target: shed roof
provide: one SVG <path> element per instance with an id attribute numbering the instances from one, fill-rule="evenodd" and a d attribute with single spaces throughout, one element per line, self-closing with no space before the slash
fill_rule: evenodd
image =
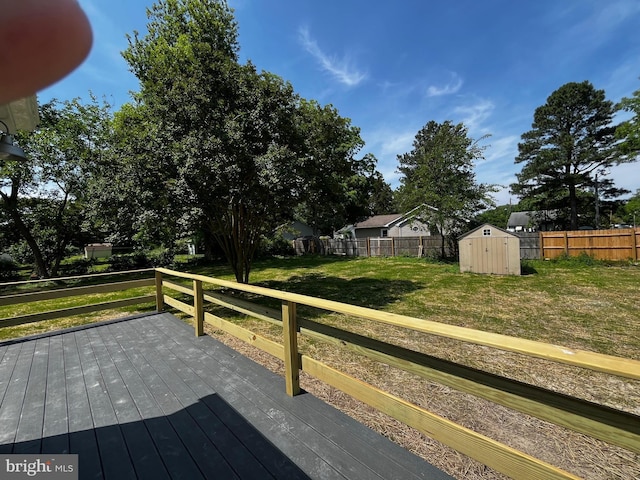
<path id="1" fill-rule="evenodd" d="M 461 240 L 466 237 L 476 232 L 481 229 L 483 229 L 487 227 L 490 227 L 500 231 L 511 237 L 519 238 L 521 237 L 519 237 L 513 233 L 489 223 L 485 223 L 463 234 L 458 237 L 458 240 Z"/>

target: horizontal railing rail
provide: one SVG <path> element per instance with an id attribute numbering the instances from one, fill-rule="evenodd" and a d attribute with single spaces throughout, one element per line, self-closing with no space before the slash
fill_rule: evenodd
<path id="1" fill-rule="evenodd" d="M 386 324 L 553 361 L 631 379 L 640 379 L 640 361 L 606 355 L 429 321 L 278 290 L 159 268 L 156 272 L 156 291 L 159 311 L 166 304 L 194 318 L 196 335 L 203 335 L 205 323 L 230 334 L 284 361 L 286 390 L 290 396 L 300 392 L 299 373 L 303 371 L 439 441 L 513 478 L 577 478 L 572 474 L 455 423 L 329 366 L 298 350 L 298 334 L 348 349 L 366 357 L 412 373 L 421 377 L 593 437 L 640 454 L 640 416 L 469 367 L 303 318 L 298 318 L 297 306 L 302 305 L 361 318 Z M 280 325 L 283 333 L 281 344 L 214 314 L 204 311 L 205 301 L 252 317 Z M 217 292 L 203 290 L 204 284 L 280 300 L 281 311 Z M 190 304 L 164 293 L 164 288 L 194 297 Z M 166 276 L 192 281 L 190 286 L 166 280 Z"/>
<path id="2" fill-rule="evenodd" d="M 552 361 L 634 380 L 640 379 L 640 361 L 559 346 L 430 321 L 279 290 L 161 268 L 121 273 L 121 275 L 153 272 L 153 278 L 137 278 L 116 282 L 19 292 L 0 296 L 0 308 L 71 297 L 79 297 L 155 286 L 154 293 L 30 314 L 20 313 L 0 320 L 0 327 L 10 326 L 155 301 L 157 311 L 171 307 L 194 318 L 195 335 L 203 335 L 205 324 L 224 331 L 284 361 L 286 393 L 293 396 L 300 392 L 299 372 L 304 372 L 334 387 L 478 461 L 513 478 L 578 478 L 570 473 L 444 418 L 328 365 L 298 348 L 299 337 L 320 341 L 411 373 L 419 377 L 498 404 L 626 449 L 636 454 L 640 453 L 640 417 L 634 414 L 511 379 L 312 320 L 299 314 L 299 306 L 310 307 L 406 329 Z M 282 332 L 281 341 L 276 341 L 204 309 L 207 303 L 278 326 Z M 228 293 L 239 292 L 280 302 L 280 308 L 276 309 Z M 64 279 L 74 280 L 87 278 L 83 276 Z"/>
<path id="3" fill-rule="evenodd" d="M 128 271 L 98 274 L 4 283 L 0 284 L 0 287 L 9 287 L 14 290 L 24 285 L 56 283 L 56 287 L 29 292 L 0 295 L 0 308 L 68 298 L 117 292 L 155 286 L 154 268 Z M 0 327 L 7 327 L 62 318 L 100 311 L 120 308 L 147 303 L 153 303 L 157 300 L 155 294 L 147 294 L 107 301 L 103 301 L 32 313 L 20 313 L 4 318 L 0 318 Z M 148 273 L 148 278 L 73 287 L 61 287 L 57 285 L 69 281 L 76 281 L 93 280 L 104 277 L 116 277 L 136 275 Z"/>

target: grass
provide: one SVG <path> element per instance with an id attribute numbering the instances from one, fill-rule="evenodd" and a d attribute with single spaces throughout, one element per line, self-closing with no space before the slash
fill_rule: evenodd
<path id="1" fill-rule="evenodd" d="M 636 265 L 595 263 L 578 260 L 531 261 L 524 264 L 526 274 L 520 277 L 461 274 L 456 264 L 431 263 L 415 258 L 334 258 L 304 257 L 257 263 L 252 274 L 252 283 L 268 287 L 340 301 L 406 315 L 618 356 L 640 359 L 640 269 Z M 358 378 L 483 434 L 586 478 L 640 478 L 640 464 L 638 456 L 528 416 L 420 379 L 354 354 L 302 338 L 299 343 L 302 351 Z M 299 315 L 518 380 L 640 415 L 640 383 L 520 355 L 417 333 L 347 317 L 299 308 Z M 304 375 L 303 387 L 458 478 L 503 478 L 496 473 L 358 402 Z M 277 372 L 282 374 L 282 366 L 268 356 L 229 337 L 210 330 L 211 334 Z M 277 327 L 237 315 L 231 317 L 248 328 L 280 342 L 281 333 Z M 197 273 L 232 279 L 224 269 L 200 268 Z"/>
<path id="2" fill-rule="evenodd" d="M 517 277 L 459 273 L 457 264 L 430 263 L 414 258 L 339 258 L 303 257 L 257 263 L 250 280 L 255 284 L 441 322 L 610 354 L 640 359 L 640 296 L 637 289 L 640 284 L 640 268 L 632 265 L 586 265 L 566 262 L 528 261 L 525 269 L 534 273 Z M 232 278 L 223 268 L 199 268 L 196 273 Z"/>
<path id="3" fill-rule="evenodd" d="M 418 258 L 358 258 L 306 256 L 258 261 L 251 272 L 251 283 L 406 315 L 618 356 L 640 359 L 640 266 L 629 264 L 608 264 L 580 259 L 561 259 L 557 261 L 526 261 L 523 266 L 524 276 L 460 274 L 457 264 L 428 262 Z M 300 347 L 303 351 L 372 384 L 484 434 L 587 478 L 640 478 L 640 463 L 637 456 L 492 404 L 416 378 L 406 373 L 318 342 L 301 340 Z M 475 345 L 470 345 L 339 315 L 300 307 L 299 315 L 509 377 L 631 412 L 640 415 L 640 382 L 628 381 Z M 303 375 L 303 387 L 459 478 L 502 478 L 496 474 L 368 407 Z M 282 364 L 232 338 L 209 329 L 209 333 L 275 371 L 282 373 Z M 248 328 L 281 342 L 281 332 L 276 326 L 227 312 L 226 316 Z M 90 317 L 27 325 L 4 330 L 12 336 L 36 333 L 35 328 L 62 328 Z M 233 276 L 226 266 L 199 266 L 185 268 L 191 272 L 232 280 Z M 55 301 L 30 308 L 63 308 Z M 12 315 L 6 307 L 0 307 L 0 318 Z M 114 318 L 103 312 L 92 319 Z M 133 292 L 116 292 L 116 296 L 133 296 Z M 0 338 L 8 338 L 1 329 Z"/>
<path id="4" fill-rule="evenodd" d="M 96 312 L 47 321 L 0 328 L 0 341 L 3 340 L 68 328 L 123 316 L 142 311 L 150 311 L 155 309 L 155 305 L 141 305 Z M 154 292 L 154 287 L 143 287 L 107 293 L 63 298 L 38 302 L 5 306 L 0 306 L 0 318 L 6 318 L 68 308 L 78 306 L 111 301 L 150 294 Z M 59 288 L 66 288 L 124 281 L 145 278 L 145 273 L 139 274 L 113 275 L 64 281 L 54 280 L 43 282 L 22 284 L 18 286 L 12 286 L 0 287 L 0 295 L 28 293 Z M 152 272 L 146 272 L 146 279 L 150 276 Z"/>

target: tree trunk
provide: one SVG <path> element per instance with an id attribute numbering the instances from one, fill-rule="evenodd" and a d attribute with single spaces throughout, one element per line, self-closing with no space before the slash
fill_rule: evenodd
<path id="1" fill-rule="evenodd" d="M 40 248 L 35 239 L 23 221 L 17 209 L 9 208 L 9 212 L 14 222 L 19 233 L 27 243 L 33 254 L 37 275 L 41 278 L 49 278 L 49 274 L 46 263 L 42 255 Z"/>
<path id="2" fill-rule="evenodd" d="M 17 198 L 18 190 L 17 184 L 12 184 L 12 190 L 10 196 L 0 191 L 0 195 L 3 201 L 5 210 L 7 211 L 14 222 L 19 233 L 27 243 L 33 254 L 37 275 L 41 278 L 49 278 L 49 273 L 40 248 L 27 226 L 23 221 L 18 208 L 18 202 Z"/>
<path id="3" fill-rule="evenodd" d="M 570 183 L 569 188 L 570 214 L 570 230 L 577 230 L 578 228 L 577 200 L 576 190 L 576 186 Z"/>

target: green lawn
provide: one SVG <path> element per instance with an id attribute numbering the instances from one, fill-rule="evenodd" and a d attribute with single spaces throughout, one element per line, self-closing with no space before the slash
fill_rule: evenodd
<path id="1" fill-rule="evenodd" d="M 607 265 L 583 260 L 565 261 L 531 261 L 523 264 L 526 275 L 516 277 L 459 273 L 458 264 L 429 262 L 416 258 L 358 258 L 306 256 L 255 262 L 250 283 L 406 315 L 640 360 L 640 267 L 629 264 Z M 301 351 L 355 377 L 451 420 L 578 474 L 592 478 L 636 478 L 637 468 L 625 451 L 549 425 L 495 404 L 438 385 L 333 345 L 302 337 L 299 346 Z M 514 379 L 638 414 L 638 382 L 476 345 L 468 344 L 300 306 L 298 315 Z M 434 444 L 412 430 L 308 378 L 303 388 L 460 478 L 476 478 L 468 472 L 487 470 Z M 0 329 L 0 340 L 132 313 L 132 307 L 124 311 L 108 311 L 80 317 Z M 279 326 L 227 312 L 221 314 L 258 333 L 280 342 L 282 334 Z M 279 373 L 282 366 L 273 364 L 273 359 L 207 326 L 209 333 Z M 0 307 L 0 318 L 26 312 L 61 308 L 87 299 L 76 298 L 18 307 Z M 227 266 L 181 266 L 181 270 L 231 280 L 235 279 Z M 109 299 L 143 294 L 154 290 L 150 288 L 109 294 Z M 278 308 L 278 303 L 263 299 L 252 299 Z M 613 452 L 606 462 L 601 461 L 602 451 Z M 562 438 L 561 442 L 549 442 L 548 438 Z"/>
<path id="2" fill-rule="evenodd" d="M 259 262 L 251 272 L 251 283 L 274 288 L 446 323 L 632 358 L 640 358 L 640 267 L 631 265 L 608 265 L 577 261 L 528 261 L 523 265 L 527 275 L 516 276 L 479 275 L 459 272 L 457 264 L 431 263 L 415 258 L 379 258 L 303 257 Z M 198 268 L 197 273 L 233 279 L 225 268 Z"/>
<path id="3" fill-rule="evenodd" d="M 626 264 L 610 265 L 577 261 L 527 261 L 524 265 L 525 276 L 479 275 L 459 272 L 457 264 L 428 262 L 422 259 L 401 257 L 389 258 L 355 258 L 307 256 L 255 262 L 250 283 L 416 317 L 621 356 L 640 359 L 640 267 Z M 0 307 L 0 318 L 27 313 L 71 306 L 82 300 L 74 298 L 13 307 Z M 230 270 L 223 266 L 181 267 L 191 272 L 233 280 Z M 147 293 L 150 289 L 140 289 L 136 292 L 117 292 L 102 299 L 109 300 Z M 29 333 L 29 326 L 23 326 L 17 331 L 0 331 L 0 338 Z M 105 318 L 104 312 L 90 318 Z"/>

